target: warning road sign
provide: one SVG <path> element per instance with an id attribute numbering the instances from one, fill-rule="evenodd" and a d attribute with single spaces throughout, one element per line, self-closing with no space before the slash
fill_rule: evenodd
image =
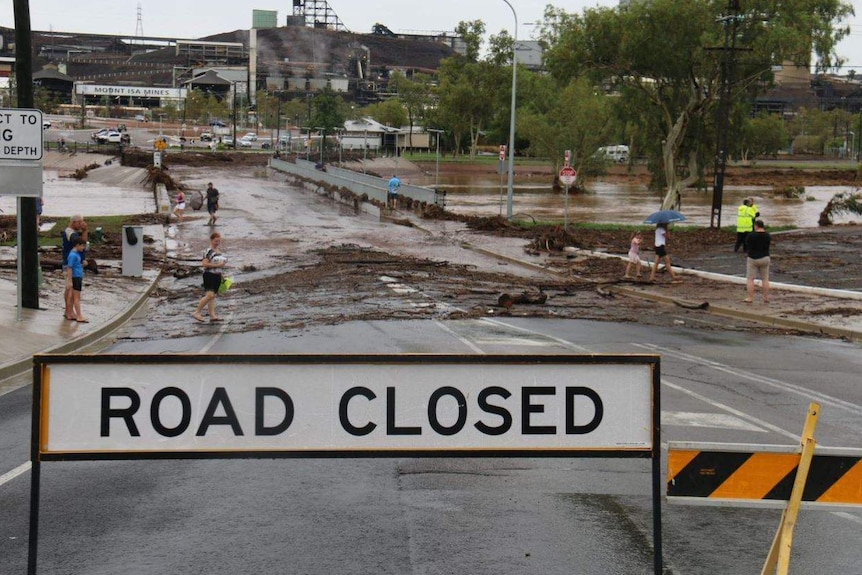
<path id="1" fill-rule="evenodd" d="M 560 180 L 564 185 L 568 187 L 572 185 L 576 182 L 577 176 L 577 171 L 573 167 L 569 166 L 565 166 L 560 170 L 559 175 Z"/>

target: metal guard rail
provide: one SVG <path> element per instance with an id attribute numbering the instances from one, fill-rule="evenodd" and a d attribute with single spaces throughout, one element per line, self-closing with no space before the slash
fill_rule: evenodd
<path id="1" fill-rule="evenodd" d="M 330 165 L 326 165 L 326 171 L 318 170 L 315 163 L 307 160 L 297 159 L 295 163 L 275 158 L 270 158 L 270 167 L 280 171 L 293 174 L 310 180 L 319 181 L 338 187 L 344 187 L 359 196 L 366 194 L 369 198 L 385 204 L 387 199 L 388 187 L 388 179 L 360 173 Z M 402 184 L 399 192 L 402 197 L 409 197 L 414 201 L 445 207 L 445 192 L 407 184 Z"/>

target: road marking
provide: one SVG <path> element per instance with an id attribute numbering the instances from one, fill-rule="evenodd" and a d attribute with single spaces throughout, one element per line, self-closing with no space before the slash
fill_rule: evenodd
<path id="1" fill-rule="evenodd" d="M 663 377 L 661 383 L 665 386 L 695 398 L 708 404 L 720 410 L 725 411 L 741 419 L 789 438 L 795 441 L 799 441 L 799 436 L 776 426 L 716 401 L 678 385 L 672 383 Z"/>
<path id="2" fill-rule="evenodd" d="M 31 463 L 29 461 L 25 463 L 20 465 L 14 469 L 0 476 L 0 487 L 11 481 L 21 475 L 27 472 L 31 469 Z"/>
<path id="3" fill-rule="evenodd" d="M 439 328 L 448 333 L 460 341 L 466 346 L 471 349 L 475 353 L 481 355 L 485 355 L 486 353 L 472 342 L 458 334 L 442 322 L 438 320 L 435 320 L 435 323 Z"/>
<path id="4" fill-rule="evenodd" d="M 850 513 L 841 511 L 842 512 L 832 512 L 832 514 L 840 518 L 857 523 L 862 524 L 862 517 L 857 516 Z"/>
<path id="5" fill-rule="evenodd" d="M 634 345 L 657 352 L 661 354 L 692 362 L 701 366 L 710 367 L 714 369 L 737 377 L 799 395 L 806 399 L 816 401 L 821 404 L 848 411 L 853 414 L 862 416 L 862 406 L 833 397 L 822 393 L 810 390 L 798 385 L 763 376 L 757 375 L 744 370 L 729 367 L 723 364 L 674 350 L 650 344 L 634 344 Z"/>
<path id="6" fill-rule="evenodd" d="M 559 345 L 557 342 L 547 341 L 541 341 L 536 339 L 532 339 L 524 337 L 499 338 L 488 337 L 490 338 L 478 338 L 475 340 L 478 345 L 492 345 L 499 346 L 516 345 L 528 347 L 546 347 Z"/>
<path id="7" fill-rule="evenodd" d="M 704 427 L 713 428 L 730 429 L 761 432 L 765 433 L 765 430 L 751 423 L 729 414 L 717 413 L 685 412 L 662 411 L 661 416 L 661 425 L 668 426 Z"/>
<path id="8" fill-rule="evenodd" d="M 227 316 L 220 327 L 218 331 L 210 340 L 206 345 L 204 345 L 198 353 L 202 354 L 206 353 L 223 337 L 226 332 L 227 327 L 229 323 L 233 316 L 233 311 L 227 315 Z"/>
<path id="9" fill-rule="evenodd" d="M 488 323 L 497 326 L 543 338 L 550 340 L 567 349 L 579 351 L 587 353 L 593 353 L 588 348 L 581 346 L 560 338 L 532 330 L 509 324 L 495 319 L 487 318 L 481 318 L 479 321 L 483 323 Z"/>

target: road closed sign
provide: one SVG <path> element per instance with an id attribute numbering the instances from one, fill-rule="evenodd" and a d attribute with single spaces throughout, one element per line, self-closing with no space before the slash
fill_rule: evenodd
<path id="1" fill-rule="evenodd" d="M 0 109 L 0 160 L 18 160 L 22 161 L 41 160 L 43 156 L 43 116 L 41 111 L 30 109 Z"/>
<path id="2" fill-rule="evenodd" d="M 479 358 L 458 356 L 225 356 L 213 357 L 120 356 L 39 356 L 39 452 L 47 458 L 191 457 L 201 453 L 306 455 L 348 452 L 355 456 L 444 453 L 458 455 L 526 454 L 532 456 L 628 451 L 631 456 L 650 456 L 658 419 L 656 406 L 658 358 L 654 356 L 484 356 Z"/>

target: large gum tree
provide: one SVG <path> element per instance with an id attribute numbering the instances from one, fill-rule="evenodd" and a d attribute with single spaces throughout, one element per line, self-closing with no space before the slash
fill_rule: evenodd
<path id="1" fill-rule="evenodd" d="M 834 52 L 837 42 L 850 31 L 836 25 L 853 12 L 852 4 L 838 0 L 741 0 L 734 11 L 727 0 L 633 0 L 627 7 L 586 9 L 578 15 L 548 6 L 540 37 L 546 45 L 545 64 L 558 82 L 585 75 L 626 100 L 628 108 L 648 135 L 646 153 L 653 158 L 654 178 L 666 187 L 662 208 L 679 207 L 684 189 L 697 181 L 705 158 L 714 151 L 714 144 L 703 137 L 711 131 L 721 87 L 722 47 L 729 43 L 743 50 L 734 51 L 732 98 L 749 98 L 754 88 L 769 84 L 772 66 L 789 62 L 808 66 L 813 52 L 820 70 L 840 63 Z M 733 29 L 736 37 L 726 36 Z"/>

